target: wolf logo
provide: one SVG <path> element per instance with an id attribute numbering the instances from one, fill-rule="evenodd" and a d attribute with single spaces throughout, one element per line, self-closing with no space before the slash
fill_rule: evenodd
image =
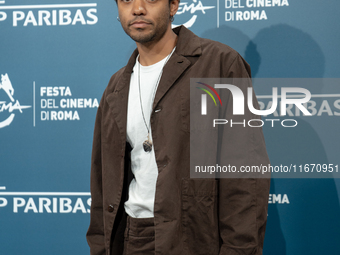
<path id="1" fill-rule="evenodd" d="M 204 11 L 215 8 L 215 6 L 204 6 L 201 1 L 196 0 L 192 0 L 192 3 L 184 2 L 179 4 L 179 7 L 177 12 L 176 15 L 180 15 L 188 12 L 193 15 L 192 16 L 187 22 L 183 23 L 184 26 L 188 28 L 192 27 L 196 21 L 197 17 L 198 17 L 197 14 L 194 13 L 198 12 L 202 12 L 202 14 L 206 14 L 206 12 Z M 180 25 L 178 25 L 172 24 L 172 29 Z"/>
<path id="2" fill-rule="evenodd" d="M 9 78 L 7 73 L 4 75 L 1 74 L 1 77 L 0 90 L 3 89 L 11 100 L 13 102 L 14 102 L 14 98 L 13 97 L 14 93 L 14 89 Z"/>

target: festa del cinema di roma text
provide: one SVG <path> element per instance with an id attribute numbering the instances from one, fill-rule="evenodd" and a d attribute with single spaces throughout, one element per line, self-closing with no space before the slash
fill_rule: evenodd
<path id="1" fill-rule="evenodd" d="M 41 121 L 52 121 L 75 120 L 80 120 L 79 113 L 74 109 L 93 108 L 98 108 L 99 104 L 97 98 L 72 98 L 71 99 L 72 95 L 70 87 L 58 86 L 60 87 L 40 87 L 40 96 L 45 98 L 40 98 L 40 105 L 41 109 L 45 109 L 41 113 Z"/>

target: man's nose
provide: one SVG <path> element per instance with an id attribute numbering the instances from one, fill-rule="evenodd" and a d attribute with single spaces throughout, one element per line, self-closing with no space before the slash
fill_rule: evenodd
<path id="1" fill-rule="evenodd" d="M 146 0 L 134 0 L 133 3 L 133 15 L 140 16 L 140 15 L 144 15 L 146 14 L 145 1 Z"/>

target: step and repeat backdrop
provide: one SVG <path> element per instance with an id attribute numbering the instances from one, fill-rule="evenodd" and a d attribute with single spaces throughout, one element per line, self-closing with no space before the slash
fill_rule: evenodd
<path id="1" fill-rule="evenodd" d="M 89 254 L 85 236 L 89 223 L 91 199 L 89 189 L 91 148 L 95 116 L 101 96 L 112 74 L 124 66 L 135 47 L 135 43 L 125 34 L 117 20 L 117 8 L 114 0 L 103 0 L 99 2 L 88 0 L 0 0 L 0 147 L 0 254 L 10 255 L 21 254 Z M 339 194 L 340 190 L 339 169 L 340 138 L 339 134 L 340 98 L 340 25 L 338 13 L 340 2 L 336 0 L 325 1 L 309 0 L 182 0 L 173 24 L 186 26 L 199 36 L 219 41 L 236 49 L 250 64 L 253 78 L 265 78 L 265 82 L 253 83 L 262 109 L 269 109 L 272 105 L 272 88 L 277 87 L 280 96 L 282 87 L 296 87 L 301 78 L 301 86 L 311 92 L 311 100 L 303 105 L 312 115 L 306 116 L 297 105 L 288 106 L 285 116 L 280 116 L 279 108 L 265 119 L 276 119 L 266 122 L 263 126 L 268 151 L 272 165 L 279 171 L 296 171 L 304 174 L 272 179 L 269 200 L 268 221 L 264 249 L 265 255 L 322 254 L 339 254 L 340 226 Z"/>

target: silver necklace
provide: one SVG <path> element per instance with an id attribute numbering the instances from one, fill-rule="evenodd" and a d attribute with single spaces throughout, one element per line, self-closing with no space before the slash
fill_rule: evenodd
<path id="1" fill-rule="evenodd" d="M 152 149 L 153 144 L 150 138 L 150 132 L 151 124 L 151 120 L 149 122 L 149 125 L 147 124 L 144 113 L 143 109 L 141 96 L 140 79 L 140 63 L 138 60 L 138 79 L 139 95 L 140 105 L 142 113 L 144 123 L 146 127 L 148 132 L 147 138 L 148 139 L 143 142 L 143 148 L 145 152 L 150 152 Z M 152 105 L 155 97 L 155 96 L 163 70 L 164 67 L 167 62 L 174 51 L 176 47 L 174 47 L 174 48 L 170 54 L 167 57 L 164 63 L 157 80 L 155 88 L 153 94 L 152 101 Z M 151 119 L 151 115 L 150 114 L 150 119 Z M 138 55 L 138 57 L 137 60 L 139 57 Z"/>

